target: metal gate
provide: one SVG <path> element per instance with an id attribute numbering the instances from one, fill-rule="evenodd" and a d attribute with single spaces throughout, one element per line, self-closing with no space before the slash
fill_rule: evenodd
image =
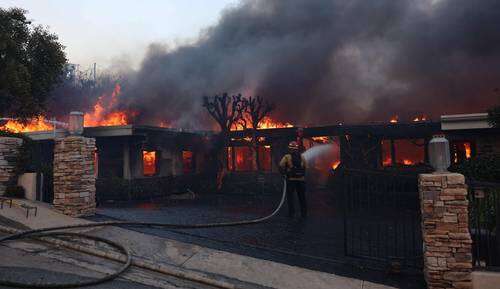
<path id="1" fill-rule="evenodd" d="M 344 208 L 344 240 L 346 256 L 356 258 L 366 264 L 398 271 L 421 271 L 422 265 L 422 246 L 420 210 L 417 176 L 416 174 L 405 174 L 394 172 L 354 170 L 348 169 L 343 172 L 342 181 Z"/>

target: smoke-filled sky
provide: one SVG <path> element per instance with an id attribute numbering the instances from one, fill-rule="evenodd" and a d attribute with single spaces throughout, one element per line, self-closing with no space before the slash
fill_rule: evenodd
<path id="1" fill-rule="evenodd" d="M 201 106 L 201 96 L 225 92 L 262 96 L 277 103 L 274 118 L 302 125 L 317 125 L 341 122 L 382 121 L 397 113 L 404 120 L 422 112 L 436 119 L 442 114 L 480 112 L 500 101 L 494 90 L 500 86 L 500 0 L 376 0 L 243 0 L 224 9 L 216 22 L 201 29 L 197 37 L 184 44 L 176 45 L 168 41 L 153 41 L 144 53 L 145 57 L 138 69 L 127 71 L 123 87 L 123 104 L 141 112 L 139 121 L 152 122 L 158 119 L 170 120 L 180 126 L 198 127 L 205 123 L 206 115 Z M 102 29 L 117 29 L 103 25 Z M 124 25 L 135 26 L 124 20 Z M 192 11 L 204 8 L 192 7 Z"/>

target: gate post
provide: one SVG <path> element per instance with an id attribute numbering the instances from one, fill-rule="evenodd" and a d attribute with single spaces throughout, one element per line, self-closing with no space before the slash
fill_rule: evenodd
<path id="1" fill-rule="evenodd" d="M 8 185 L 17 183 L 13 180 L 15 172 L 14 171 L 16 165 L 17 157 L 19 152 L 19 148 L 22 146 L 23 140 L 19 138 L 11 137 L 0 137 L 0 196 L 3 196 Z"/>
<path id="2" fill-rule="evenodd" d="M 54 195 L 53 205 L 54 209 L 64 214 L 76 217 L 94 215 L 96 206 L 95 199 L 94 153 L 95 151 L 95 139 L 81 136 L 70 136 L 63 138 L 55 139 L 53 173 Z"/>
<path id="3" fill-rule="evenodd" d="M 469 231 L 467 189 L 464 176 L 456 173 L 437 173 L 433 174 L 419 174 L 419 190 L 421 203 L 422 223 L 424 267 L 424 275 L 429 289 L 457 288 L 468 289 L 472 288 L 471 274 L 472 270 L 472 241 Z"/>

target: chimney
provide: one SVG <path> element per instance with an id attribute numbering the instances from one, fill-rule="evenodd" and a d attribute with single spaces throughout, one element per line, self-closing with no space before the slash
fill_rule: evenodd
<path id="1" fill-rule="evenodd" d="M 69 131 L 70 135 L 83 135 L 84 115 L 82 112 L 72 111 L 74 112 L 70 112 L 69 123 Z"/>

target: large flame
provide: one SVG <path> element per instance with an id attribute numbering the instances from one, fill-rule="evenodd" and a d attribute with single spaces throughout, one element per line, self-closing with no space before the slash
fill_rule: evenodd
<path id="1" fill-rule="evenodd" d="M 147 176 L 148 176 L 156 174 L 156 151 L 143 151 L 143 174 Z"/>
<path id="2" fill-rule="evenodd" d="M 104 94 L 99 97 L 96 103 L 92 112 L 85 113 L 84 118 L 84 127 L 108 126 L 125 125 L 130 124 L 130 119 L 136 114 L 132 111 L 120 110 L 116 109 L 116 105 L 118 101 L 118 98 L 121 92 L 121 88 L 119 84 L 116 84 L 114 89 L 111 95 Z"/>
<path id="3" fill-rule="evenodd" d="M 282 128 L 286 128 L 293 127 L 293 125 L 287 122 L 282 122 L 276 121 L 267 116 L 262 119 L 262 120 L 259 124 L 257 129 L 269 129 Z M 242 124 L 238 123 L 233 126 L 232 130 L 244 130 L 245 128 Z M 247 116 L 246 118 L 247 128 L 251 128 L 251 121 Z"/>
<path id="4" fill-rule="evenodd" d="M 43 116 L 42 116 L 29 120 L 26 124 L 15 120 L 8 120 L 7 123 L 2 126 L 0 126 L 0 130 L 7 130 L 16 133 L 20 133 L 38 131 L 48 131 L 53 130 L 53 125 L 47 122 Z"/>

